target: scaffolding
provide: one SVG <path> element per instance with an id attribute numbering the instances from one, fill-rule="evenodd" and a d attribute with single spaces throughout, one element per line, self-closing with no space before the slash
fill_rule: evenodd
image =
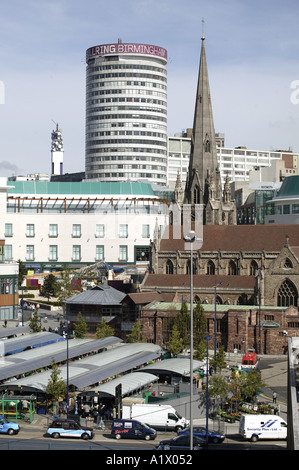
<path id="1" fill-rule="evenodd" d="M 19 422 L 17 420 L 24 420 L 30 423 L 34 420 L 35 414 L 35 404 L 36 398 L 34 395 L 26 396 L 12 396 L 5 393 L 0 398 L 0 414 L 5 418 L 11 421 Z"/>

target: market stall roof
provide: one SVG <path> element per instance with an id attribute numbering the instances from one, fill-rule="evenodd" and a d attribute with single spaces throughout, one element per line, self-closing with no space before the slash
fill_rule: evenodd
<path id="1" fill-rule="evenodd" d="M 12 337 L 18 335 L 20 335 L 31 332 L 29 326 L 18 326 L 20 327 L 8 328 L 4 328 L 0 329 L 0 339 L 3 338 L 7 338 Z"/>
<path id="2" fill-rule="evenodd" d="M 149 372 L 155 374 L 168 374 L 186 376 L 186 377 L 190 376 L 190 358 L 185 358 L 179 357 L 177 358 L 172 358 L 146 365 L 142 369 L 143 372 Z M 198 370 L 206 364 L 205 360 L 203 361 L 193 360 L 193 371 Z"/>
<path id="3" fill-rule="evenodd" d="M 38 356 L 35 349 L 31 349 L 20 353 L 3 357 L 0 363 L 0 380 L 5 380 L 22 374 L 31 372 L 49 366 L 53 360 L 57 363 L 63 362 L 67 360 L 67 342 L 65 341 L 60 342 L 43 346 L 38 351 Z M 70 360 L 88 353 L 98 352 L 100 350 L 121 342 L 123 341 L 116 337 L 112 336 L 106 338 L 94 340 L 86 338 L 82 339 L 70 339 L 68 346 L 68 356 Z"/>
<path id="4" fill-rule="evenodd" d="M 80 360 L 76 360 L 60 367 L 60 378 L 67 381 L 67 369 L 68 371 L 68 379 L 69 385 L 81 390 L 85 387 L 91 386 L 106 379 L 131 370 L 150 361 L 159 358 L 162 351 L 161 347 L 153 344 L 145 343 L 133 343 L 118 346 L 102 353 L 92 355 Z M 0 385 L 0 390 L 20 390 L 34 392 L 45 392 L 51 375 L 51 369 L 46 371 L 28 376 L 18 380 L 11 381 L 7 381 Z"/>
<path id="5" fill-rule="evenodd" d="M 28 348 L 37 348 L 49 344 L 54 343 L 66 340 L 62 336 L 55 333 L 49 332 L 41 332 L 37 333 L 33 333 L 8 339 L 2 339 L 1 344 L 2 348 L 4 347 L 3 355 L 15 354 L 23 351 Z"/>
<path id="6" fill-rule="evenodd" d="M 158 377 L 154 375 L 149 373 L 142 372 L 134 373 L 129 373 L 105 383 L 91 389 L 86 392 L 82 392 L 83 395 L 102 396 L 115 396 L 115 389 L 120 383 L 122 386 L 122 396 L 124 396 L 134 392 L 158 380 Z"/>

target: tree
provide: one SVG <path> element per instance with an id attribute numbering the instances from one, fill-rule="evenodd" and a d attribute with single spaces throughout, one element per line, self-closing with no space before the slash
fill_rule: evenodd
<path id="1" fill-rule="evenodd" d="M 114 331 L 112 327 L 111 327 L 106 323 L 106 319 L 102 319 L 101 323 L 98 326 L 96 332 L 96 338 L 99 339 L 114 335 Z"/>
<path id="2" fill-rule="evenodd" d="M 220 370 L 226 367 L 225 355 L 224 346 L 222 345 L 217 352 L 215 357 L 212 358 L 210 362 L 211 364 L 215 369 L 215 370 L 220 369 Z"/>
<path id="3" fill-rule="evenodd" d="M 38 313 L 36 309 L 33 313 L 29 323 L 29 326 L 33 333 L 39 332 L 42 330 L 40 321 L 38 317 Z"/>
<path id="4" fill-rule="evenodd" d="M 85 322 L 81 313 L 82 312 L 79 312 L 77 318 L 77 322 L 74 324 L 75 338 L 84 338 L 88 330 L 88 328 L 86 322 Z"/>
<path id="5" fill-rule="evenodd" d="M 59 288 L 58 282 L 56 278 L 53 274 L 49 274 L 49 275 L 45 277 L 43 285 L 40 290 L 40 295 L 43 297 L 47 297 L 49 301 L 50 296 L 54 296 L 54 297 L 58 294 Z"/>
<path id="6" fill-rule="evenodd" d="M 207 327 L 207 321 L 205 313 L 203 308 L 200 302 L 198 302 L 193 310 L 193 341 L 196 349 L 199 344 L 203 340 L 206 335 Z M 177 326 L 181 339 L 182 337 L 184 347 L 190 346 L 190 314 L 187 303 L 183 300 L 180 312 L 176 315 L 175 324 Z"/>
<path id="7" fill-rule="evenodd" d="M 73 279 L 72 275 L 72 271 L 68 268 L 67 268 L 62 272 L 61 273 L 61 279 L 59 283 L 59 291 L 57 295 L 58 298 L 60 302 L 62 302 L 67 299 L 79 293 L 80 291 L 76 282 L 77 281 Z M 63 308 L 65 308 L 65 304 L 63 304 Z"/>
<path id="8" fill-rule="evenodd" d="M 67 386 L 64 380 L 59 377 L 61 373 L 53 358 L 51 362 L 52 371 L 46 388 L 46 393 L 51 396 L 57 401 L 66 394 L 67 388 Z"/>
<path id="9" fill-rule="evenodd" d="M 18 281 L 18 287 L 21 288 L 23 282 L 27 272 L 26 268 L 23 262 L 19 259 L 18 262 L 19 266 Z"/>
<path id="10" fill-rule="evenodd" d="M 207 356 L 207 347 L 206 340 L 199 341 L 201 342 L 197 344 L 196 349 L 194 355 L 194 359 L 201 361 L 203 361 Z"/>
<path id="11" fill-rule="evenodd" d="M 137 320 L 133 326 L 132 331 L 131 333 L 127 335 L 127 343 L 130 343 L 143 342 L 143 336 L 141 324 L 139 320 Z"/>
<path id="12" fill-rule="evenodd" d="M 181 337 L 180 339 L 180 334 L 177 325 L 174 325 L 172 329 L 170 340 L 167 344 L 167 346 L 169 350 L 172 355 L 177 356 L 183 349 L 183 341 Z"/>

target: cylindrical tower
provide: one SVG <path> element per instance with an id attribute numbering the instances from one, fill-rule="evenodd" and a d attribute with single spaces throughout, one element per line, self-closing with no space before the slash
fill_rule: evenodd
<path id="1" fill-rule="evenodd" d="M 111 44 L 101 45 L 89 48 L 86 53 L 86 142 L 85 169 L 86 179 L 94 179 L 102 181 L 120 181 L 145 179 L 162 185 L 166 185 L 167 145 L 167 51 L 163 48 L 151 45 L 123 43 L 119 40 L 117 44 Z"/>

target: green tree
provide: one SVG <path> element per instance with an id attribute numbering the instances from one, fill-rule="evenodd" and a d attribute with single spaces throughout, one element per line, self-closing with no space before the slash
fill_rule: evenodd
<path id="1" fill-rule="evenodd" d="M 60 378 L 61 371 L 58 368 L 53 358 L 51 362 L 52 371 L 46 387 L 46 393 L 51 396 L 57 401 L 66 394 L 67 388 L 67 386 L 64 380 Z"/>
<path id="2" fill-rule="evenodd" d="M 19 266 L 18 281 L 18 287 L 21 288 L 22 284 L 27 273 L 26 267 L 25 266 L 23 262 L 19 259 L 18 262 Z"/>
<path id="3" fill-rule="evenodd" d="M 56 278 L 53 274 L 50 274 L 44 278 L 44 282 L 43 285 L 40 290 L 40 295 L 43 297 L 47 297 L 49 301 L 51 296 L 57 297 L 56 296 L 59 291 L 59 286 L 58 282 Z"/>
<path id="4" fill-rule="evenodd" d="M 77 284 L 75 279 L 73 278 L 73 274 L 71 270 L 67 267 L 64 271 L 61 272 L 61 279 L 59 282 L 59 291 L 57 294 L 57 296 L 60 302 L 62 302 L 67 299 L 79 293 L 80 289 Z M 65 305 L 64 303 L 63 306 Z"/>
<path id="5" fill-rule="evenodd" d="M 207 335 L 207 319 L 203 308 L 200 302 L 197 302 L 193 312 L 193 318 L 194 340 L 194 344 L 196 345 L 203 341 L 205 336 Z"/>
<path id="6" fill-rule="evenodd" d="M 107 337 L 115 335 L 114 334 L 114 329 L 107 324 L 106 319 L 102 319 L 101 323 L 98 326 L 96 332 L 96 338 L 99 339 Z"/>
<path id="7" fill-rule="evenodd" d="M 210 362 L 211 366 L 214 367 L 216 371 L 218 370 L 222 371 L 221 370 L 226 367 L 225 355 L 224 346 L 222 345 L 216 353 L 216 356 L 211 359 Z"/>
<path id="8" fill-rule="evenodd" d="M 181 337 L 180 338 L 180 333 L 178 329 L 177 325 L 174 325 L 172 329 L 170 340 L 167 344 L 167 346 L 170 352 L 173 356 L 177 356 L 183 349 L 183 341 Z"/>
<path id="9" fill-rule="evenodd" d="M 194 354 L 194 359 L 201 361 L 203 361 L 207 356 L 207 345 L 205 340 L 201 340 L 196 346 L 196 348 Z"/>
<path id="10" fill-rule="evenodd" d="M 86 323 L 80 311 L 78 314 L 76 323 L 74 325 L 75 338 L 84 338 L 88 330 L 87 324 Z"/>
<path id="11" fill-rule="evenodd" d="M 242 390 L 242 394 L 245 400 L 248 401 L 253 401 L 258 392 L 265 386 L 265 384 L 262 380 L 260 375 L 257 371 L 253 369 L 248 371 L 245 376 L 243 382 Z"/>
<path id="12" fill-rule="evenodd" d="M 129 334 L 128 334 L 126 339 L 127 343 L 130 343 L 143 342 L 143 336 L 141 324 L 139 320 L 137 320 L 134 324 L 132 330 L 133 331 Z"/>
<path id="13" fill-rule="evenodd" d="M 36 309 L 33 313 L 29 323 L 29 327 L 33 333 L 39 332 L 42 330 L 40 321 L 38 317 L 38 313 Z"/>

